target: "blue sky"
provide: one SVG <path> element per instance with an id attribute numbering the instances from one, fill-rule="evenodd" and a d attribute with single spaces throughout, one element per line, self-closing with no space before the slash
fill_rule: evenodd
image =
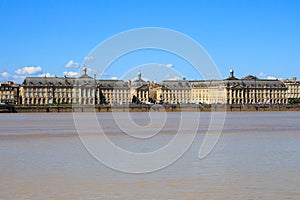
<path id="1" fill-rule="evenodd" d="M 25 76 L 41 76 L 45 74 L 49 76 L 78 75 L 80 71 L 80 65 L 89 54 L 97 45 L 113 35 L 131 29 L 145 27 L 161 27 L 176 30 L 192 38 L 205 48 L 216 64 L 222 77 L 227 77 L 230 69 L 234 68 L 237 78 L 250 74 L 265 78 L 271 77 L 282 78 L 300 77 L 300 5 L 299 1 L 284 0 L 280 1 L 274 0 L 239 0 L 235 1 L 209 0 L 180 1 L 172 0 L 155 0 L 147 1 L 139 0 L 116 1 L 112 0 L 100 1 L 70 1 L 10 0 L 0 0 L 0 81 L 13 80 L 20 83 Z M 182 60 L 166 53 L 147 51 L 127 58 L 121 59 L 106 74 L 106 79 L 123 78 L 125 72 L 137 66 L 149 63 L 159 63 L 170 66 L 188 79 L 196 79 L 200 76 L 195 74 L 190 66 Z M 166 79 L 171 77 L 165 74 Z"/>

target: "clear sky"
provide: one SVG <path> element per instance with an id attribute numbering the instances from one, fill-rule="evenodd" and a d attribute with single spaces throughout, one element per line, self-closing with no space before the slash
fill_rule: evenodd
<path id="1" fill-rule="evenodd" d="M 13 80 L 20 83 L 25 76 L 42 76 L 46 74 L 51 76 L 78 75 L 79 67 L 91 50 L 106 39 L 115 34 L 131 29 L 145 27 L 161 27 L 175 30 L 187 35 L 192 38 L 205 48 L 215 62 L 223 77 L 227 77 L 231 68 L 235 70 L 235 76 L 240 77 L 250 74 L 263 78 L 277 77 L 282 78 L 300 77 L 300 1 L 282 0 L 233 0 L 183 0 L 179 1 L 173 0 L 121 0 L 117 1 L 111 0 L 102 1 L 56 0 L 0 0 L 0 81 Z M 164 53 L 154 56 L 138 56 L 139 59 L 130 58 L 124 59 L 123 65 L 128 65 L 128 69 L 147 63 L 160 63 L 172 66 L 188 79 L 197 79 L 193 72 L 186 68 L 185 63 Z M 107 73 L 107 78 L 124 78 L 117 65 Z"/>

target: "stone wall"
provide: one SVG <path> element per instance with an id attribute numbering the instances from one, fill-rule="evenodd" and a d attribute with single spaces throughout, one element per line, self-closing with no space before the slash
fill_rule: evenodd
<path id="1" fill-rule="evenodd" d="M 141 105 L 119 106 L 113 106 L 115 107 L 107 106 L 98 106 L 94 107 L 88 106 L 81 106 L 79 105 L 72 107 L 72 105 L 38 106 L 22 106 L 20 105 L 16 106 L 10 105 L 0 106 L 0 112 L 14 112 L 18 113 L 35 112 L 97 112 L 127 112 L 125 111 L 134 112 L 180 112 L 192 112 L 196 111 L 205 112 L 217 111 L 238 112 L 250 112 L 273 111 L 300 111 L 300 105 L 246 105 L 248 106 L 240 105 L 222 105 L 212 106 L 208 105 L 204 106 L 192 104 L 190 105 Z"/>

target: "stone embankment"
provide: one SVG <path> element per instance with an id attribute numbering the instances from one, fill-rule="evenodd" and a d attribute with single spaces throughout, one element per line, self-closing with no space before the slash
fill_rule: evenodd
<path id="1" fill-rule="evenodd" d="M 63 105 L 27 106 L 1 105 L 0 108 L 0 112 L 11 113 L 26 113 L 30 112 L 34 113 L 51 112 L 129 112 L 147 112 L 151 111 L 156 112 L 191 112 L 195 111 L 208 112 L 216 111 L 239 112 L 249 112 L 272 111 L 300 111 L 300 105 L 203 105 L 187 104 L 185 105 L 146 105 L 112 106 L 103 105 L 99 106 Z"/>

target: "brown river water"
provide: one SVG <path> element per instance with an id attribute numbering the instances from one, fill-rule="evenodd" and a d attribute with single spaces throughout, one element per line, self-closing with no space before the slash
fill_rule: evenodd
<path id="1" fill-rule="evenodd" d="M 123 199 L 271 199 L 300 199 L 300 112 L 231 112 L 226 114 L 226 119 L 221 137 L 212 152 L 202 160 L 198 158 L 199 149 L 201 145 L 209 123 L 210 113 L 201 113 L 201 118 L 196 137 L 192 145 L 183 156 L 170 166 L 152 173 L 138 174 L 123 173 L 112 169 L 104 165 L 88 153 L 77 134 L 72 113 L 46 113 L 0 114 L 0 199 Z M 163 146 L 173 138 L 179 123 L 179 113 L 168 113 L 168 119 L 160 133 L 155 136 L 149 143 L 144 140 L 136 140 L 121 132 L 110 113 L 96 113 L 99 124 L 107 130 L 107 134 L 111 141 L 125 149 L 141 152 L 151 151 Z M 130 113 L 138 125 L 145 125 L 149 123 L 148 113 Z M 187 128 L 196 126 L 192 123 L 182 124 L 187 127 L 186 134 L 190 134 Z"/>

